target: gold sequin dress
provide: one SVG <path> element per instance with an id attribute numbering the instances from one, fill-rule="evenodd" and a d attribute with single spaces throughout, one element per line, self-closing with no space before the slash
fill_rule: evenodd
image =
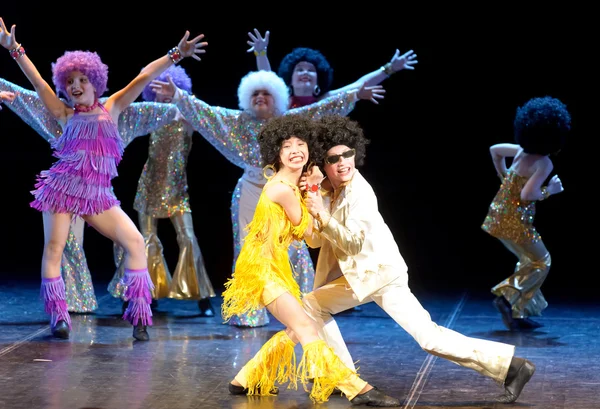
<path id="1" fill-rule="evenodd" d="M 138 183 L 138 187 L 133 207 L 138 212 L 140 229 L 145 241 L 149 272 L 155 287 L 153 291 L 153 298 L 158 299 L 166 297 L 185 300 L 197 300 L 216 296 L 212 284 L 208 276 L 203 257 L 194 230 L 189 199 L 186 169 L 191 148 L 193 130 L 179 117 L 174 121 L 163 126 L 151 134 L 147 159 Z M 163 254 L 163 247 L 157 235 L 157 220 L 170 218 L 175 228 L 179 249 L 178 263 L 172 277 Z M 119 267 L 109 287 L 113 296 L 118 297 L 124 294 L 122 278 L 124 273 L 123 250 L 115 245 L 115 258 Z"/>
<path id="2" fill-rule="evenodd" d="M 512 275 L 492 288 L 492 293 L 497 296 L 503 296 L 512 305 L 513 318 L 525 318 L 531 316 L 539 316 L 548 305 L 540 289 L 550 269 L 551 261 L 549 252 L 539 257 L 533 248 L 542 238 L 533 225 L 536 210 L 534 201 L 526 201 L 521 199 L 521 191 L 529 179 L 509 169 L 499 189 L 490 206 L 483 224 L 482 229 L 502 242 L 519 260 Z"/>

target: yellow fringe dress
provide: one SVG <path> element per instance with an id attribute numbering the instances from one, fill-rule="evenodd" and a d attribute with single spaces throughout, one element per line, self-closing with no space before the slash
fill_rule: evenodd
<path id="1" fill-rule="evenodd" d="M 301 197 L 299 189 L 294 185 L 284 181 L 268 181 L 259 198 L 253 219 L 247 226 L 248 233 L 246 237 L 237 260 L 233 277 L 226 282 L 223 294 L 222 316 L 227 321 L 232 317 L 268 305 L 283 293 L 288 292 L 294 296 L 301 302 L 301 292 L 299 286 L 294 278 L 288 255 L 288 249 L 293 240 L 301 241 L 310 221 L 307 210 Z M 265 192 L 270 183 L 284 183 L 293 188 L 302 205 L 302 218 L 300 224 L 295 226 L 291 223 L 284 210 L 279 204 L 273 202 L 266 196 Z"/>

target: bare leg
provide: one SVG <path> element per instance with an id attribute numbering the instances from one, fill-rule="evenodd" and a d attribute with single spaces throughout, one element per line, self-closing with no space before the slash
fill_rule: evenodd
<path id="1" fill-rule="evenodd" d="M 134 337 L 139 340 L 149 340 L 146 330 L 146 325 L 152 325 L 152 313 L 150 307 L 153 284 L 148 273 L 143 235 L 138 231 L 134 223 L 120 207 L 116 206 L 98 215 L 85 216 L 85 220 L 103 235 L 122 246 L 125 250 L 124 266 L 125 270 L 125 284 L 127 288 L 124 297 L 129 304 L 123 318 L 127 320 L 134 326 Z"/>
<path id="2" fill-rule="evenodd" d="M 159 299 L 168 297 L 169 293 L 169 289 L 172 281 L 170 272 L 163 253 L 163 247 L 157 234 L 158 219 L 148 214 L 138 213 L 138 223 L 145 242 L 145 250 L 147 257 L 149 273 L 154 285 L 154 289 L 152 293 L 154 299 Z"/>
<path id="3" fill-rule="evenodd" d="M 44 300 L 45 310 L 51 317 L 51 329 L 54 336 L 60 338 L 68 338 L 71 326 L 71 322 L 67 307 L 64 281 L 61 275 L 61 261 L 63 252 L 69 233 L 71 218 L 71 214 L 43 212 L 44 236 L 44 247 L 42 261 L 42 277 L 41 294 Z"/>

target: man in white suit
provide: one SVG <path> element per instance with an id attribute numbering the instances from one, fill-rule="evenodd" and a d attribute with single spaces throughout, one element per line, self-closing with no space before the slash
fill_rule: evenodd
<path id="1" fill-rule="evenodd" d="M 300 185 L 307 190 L 306 205 L 315 222 L 312 236 L 306 238 L 307 244 L 312 248 L 320 247 L 315 277 L 314 290 L 303 298 L 306 310 L 322 329 L 321 335 L 351 369 L 355 369 L 353 361 L 332 315 L 373 300 L 414 338 L 425 351 L 476 371 L 504 387 L 504 394 L 497 399 L 504 403 L 514 402 L 535 371 L 535 365 L 526 359 L 515 357 L 513 345 L 468 337 L 449 329 L 437 325 L 412 293 L 408 285 L 407 266 L 389 229 L 378 210 L 377 198 L 372 188 L 355 166 L 362 164 L 368 142 L 358 124 L 346 117 L 328 116 L 319 121 L 320 133 L 326 153 L 322 166 L 327 176 L 322 185 Z"/>

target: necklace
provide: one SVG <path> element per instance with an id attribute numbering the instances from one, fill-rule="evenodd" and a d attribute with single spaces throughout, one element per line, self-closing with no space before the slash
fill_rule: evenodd
<path id="1" fill-rule="evenodd" d="M 74 107 L 74 111 L 77 112 L 89 112 L 93 110 L 99 106 L 99 102 L 97 98 L 91 106 L 86 106 L 78 104 L 75 104 Z"/>

